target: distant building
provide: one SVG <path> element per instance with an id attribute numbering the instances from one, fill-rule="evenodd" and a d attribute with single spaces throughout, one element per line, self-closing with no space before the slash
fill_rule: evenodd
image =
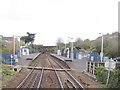
<path id="1" fill-rule="evenodd" d="M 14 39 L 13 38 L 14 37 L 3 37 L 2 40 L 9 43 L 12 42 L 13 42 L 13 41 L 15 38 L 15 41 L 20 41 L 20 39 L 15 37 Z"/>
<path id="2" fill-rule="evenodd" d="M 3 49 L 3 53 L 9 53 L 13 54 L 13 46 L 15 49 L 15 53 L 19 48 L 20 50 L 20 38 L 16 37 L 4 37 L 2 36 Z M 15 46 L 14 43 L 13 42 L 15 42 Z"/>
<path id="3" fill-rule="evenodd" d="M 17 51 L 20 49 L 20 38 L 17 37 L 3 37 L 1 34 L 0 38 L 2 40 L 2 53 L 1 56 L 2 56 L 2 62 L 6 64 L 12 64 L 13 65 L 17 63 L 17 58 L 19 57 L 17 55 L 13 55 L 16 54 Z M 13 42 L 15 42 L 13 43 Z M 16 43 L 14 44 L 14 43 Z"/>

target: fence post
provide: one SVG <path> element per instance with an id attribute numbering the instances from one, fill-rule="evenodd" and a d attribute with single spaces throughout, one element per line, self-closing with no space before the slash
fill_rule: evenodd
<path id="1" fill-rule="evenodd" d="M 93 62 L 93 76 L 95 72 L 95 62 Z"/>
<path id="2" fill-rule="evenodd" d="M 91 74 L 91 61 L 89 64 L 89 71 Z"/>
<path id="3" fill-rule="evenodd" d="M 100 66 L 99 63 L 99 61 L 97 66 L 99 67 Z"/>
<path id="4" fill-rule="evenodd" d="M 86 70 L 88 73 L 88 62 L 86 60 Z"/>

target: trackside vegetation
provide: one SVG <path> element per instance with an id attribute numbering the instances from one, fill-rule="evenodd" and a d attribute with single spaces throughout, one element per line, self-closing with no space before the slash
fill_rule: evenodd
<path id="1" fill-rule="evenodd" d="M 117 70 L 118 69 L 110 71 L 110 75 L 109 82 L 107 86 L 109 88 L 120 88 L 120 70 L 119 69 Z M 108 71 L 104 68 L 106 67 L 97 67 L 96 70 L 96 77 L 99 83 L 100 82 L 102 84 L 106 84 L 107 77 Z"/>
<path id="2" fill-rule="evenodd" d="M 2 71 L 3 75 L 14 75 L 15 73 L 15 71 L 11 70 L 4 70 Z"/>

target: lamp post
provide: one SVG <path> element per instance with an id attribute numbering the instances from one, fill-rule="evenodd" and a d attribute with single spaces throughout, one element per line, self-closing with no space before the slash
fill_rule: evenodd
<path id="1" fill-rule="evenodd" d="M 21 50 L 20 46 L 21 48 L 20 38 L 23 36 L 14 36 L 14 39 L 18 38 L 17 39 L 18 43 L 19 54 L 20 52 L 19 57 L 21 57 L 20 48 Z M 15 44 L 15 39 L 14 41 Z"/>
<path id="2" fill-rule="evenodd" d="M 15 50 L 15 35 L 13 35 L 13 58 L 14 60 Z"/>
<path id="3" fill-rule="evenodd" d="M 12 60 L 16 59 L 15 58 L 15 35 L 13 35 L 13 55 L 11 55 L 11 66 L 12 64 Z"/>
<path id="4" fill-rule="evenodd" d="M 100 52 L 101 59 L 101 63 L 103 60 L 103 33 L 98 33 L 102 35 L 102 39 L 101 46 L 101 54 Z"/>
<path id="5" fill-rule="evenodd" d="M 73 57 L 73 41 L 71 41 L 71 56 L 72 62 L 74 58 Z M 72 40 L 74 39 L 71 37 L 67 37 L 70 38 Z"/>

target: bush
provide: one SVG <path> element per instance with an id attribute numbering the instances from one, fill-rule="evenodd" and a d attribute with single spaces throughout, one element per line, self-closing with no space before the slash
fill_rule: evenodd
<path id="1" fill-rule="evenodd" d="M 105 67 L 104 67 L 100 66 L 102 67 L 97 67 L 96 70 L 96 76 L 97 80 L 101 82 L 103 84 L 107 83 L 106 82 L 107 76 L 107 69 L 106 71 Z"/>
<path id="2" fill-rule="evenodd" d="M 110 75 L 108 87 L 113 88 L 120 88 L 120 70 L 114 70 L 110 72 Z"/>
<path id="3" fill-rule="evenodd" d="M 120 70 L 112 70 L 114 71 L 110 71 L 110 75 L 108 85 L 109 88 L 120 88 Z M 108 71 L 104 68 L 106 67 L 97 67 L 96 70 L 96 76 L 97 80 L 103 84 L 106 84 L 107 77 Z"/>

